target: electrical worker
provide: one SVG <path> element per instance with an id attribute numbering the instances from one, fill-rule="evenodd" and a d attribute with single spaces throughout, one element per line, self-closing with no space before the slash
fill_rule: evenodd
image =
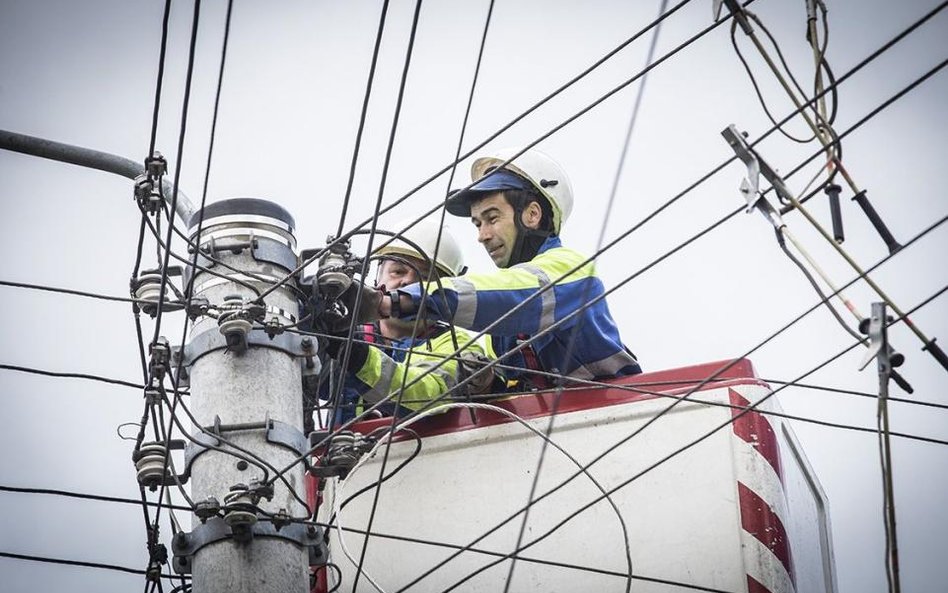
<path id="1" fill-rule="evenodd" d="M 509 149 L 476 159 L 471 168 L 472 187 L 452 194 L 446 202 L 449 214 L 470 218 L 478 231 L 478 239 L 499 269 L 494 272 L 441 279 L 441 285 L 428 284 L 423 315 L 428 319 L 441 319 L 479 332 L 505 317 L 490 329 L 494 350 L 506 365 L 522 368 L 516 390 L 541 389 L 552 385 L 548 373 L 584 380 L 597 380 L 642 372 L 634 355 L 623 344 L 604 298 L 591 302 L 605 293 L 603 284 L 582 254 L 562 246 L 559 234 L 573 207 L 572 187 L 566 173 L 553 159 L 538 150 L 528 150 L 505 165 L 519 150 Z M 378 303 L 379 315 L 409 318 L 420 309 L 424 287 L 413 283 L 383 296 Z M 562 321 L 556 328 L 537 337 L 528 346 L 505 358 L 504 354 Z M 515 373 L 507 371 L 508 379 Z"/>
<path id="2" fill-rule="evenodd" d="M 432 401 L 452 391 L 460 380 L 474 374 L 464 388 L 464 393 L 475 394 L 485 392 L 495 378 L 492 369 L 477 373 L 492 357 L 488 339 L 473 341 L 460 355 L 462 365 L 454 354 L 458 347 L 470 342 L 473 336 L 462 329 L 453 328 L 446 322 L 426 319 L 423 315 L 418 321 L 393 318 L 380 319 L 376 324 L 363 325 L 351 343 L 342 401 L 336 416 L 337 425 L 354 417 L 367 408 L 381 401 L 386 400 L 377 410 L 382 416 L 403 415 L 425 407 Z M 436 284 L 441 276 L 461 276 L 466 270 L 459 245 L 449 231 L 433 220 L 424 220 L 373 252 L 373 257 L 379 260 L 376 290 L 382 293 L 397 290 L 406 285 L 428 280 Z M 328 348 L 333 358 L 338 355 L 340 339 Z M 441 233 L 440 245 L 436 251 L 439 229 Z M 323 395 L 328 396 L 328 385 L 324 385 Z M 402 384 L 407 386 L 399 397 Z M 408 222 L 395 228 L 406 228 Z M 434 269 L 428 264 L 434 258 Z M 444 364 L 435 369 L 446 358 Z"/>

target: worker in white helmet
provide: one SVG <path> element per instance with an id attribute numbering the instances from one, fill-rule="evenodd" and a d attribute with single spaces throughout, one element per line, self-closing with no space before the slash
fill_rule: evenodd
<path id="1" fill-rule="evenodd" d="M 493 357 L 489 341 L 482 339 L 472 342 L 472 335 L 463 329 L 452 328 L 448 323 L 423 318 L 418 321 L 389 318 L 360 327 L 351 343 L 343 396 L 336 417 L 337 422 L 347 421 L 371 406 L 384 401 L 376 410 L 382 415 L 402 415 L 427 407 L 436 398 L 447 402 L 452 395 L 476 394 L 485 391 L 494 379 L 492 371 L 477 373 Z M 386 293 L 410 284 L 426 281 L 436 283 L 440 277 L 461 276 L 466 270 L 460 248 L 448 229 L 440 227 L 437 221 L 425 218 L 393 240 L 385 239 L 372 256 L 379 261 L 376 284 L 378 291 Z M 334 357 L 338 351 L 339 340 L 328 349 Z M 472 375 L 459 392 L 456 388 L 457 383 Z M 395 225 L 395 229 L 405 229 L 411 223 L 406 222 Z M 458 347 L 469 343 L 459 356 L 454 354 Z M 443 365 L 431 370 L 447 358 Z M 322 393 L 328 395 L 328 385 Z"/>
<path id="2" fill-rule="evenodd" d="M 469 217 L 478 231 L 478 239 L 499 269 L 494 272 L 441 279 L 441 286 L 414 284 L 397 289 L 378 302 L 379 315 L 410 318 L 420 309 L 423 291 L 429 291 L 423 305 L 426 318 L 444 320 L 479 332 L 503 318 L 490 329 L 495 352 L 506 364 L 524 369 L 518 389 L 547 387 L 549 373 L 580 379 L 602 379 L 642 372 L 633 354 L 624 346 L 605 300 L 600 298 L 605 288 L 585 256 L 563 246 L 558 235 L 573 206 L 572 186 L 563 168 L 541 151 L 508 149 L 475 160 L 471 172 L 473 186 L 449 196 L 446 209 L 453 215 Z M 509 356 L 504 356 L 532 337 L 560 323 L 556 327 Z"/>

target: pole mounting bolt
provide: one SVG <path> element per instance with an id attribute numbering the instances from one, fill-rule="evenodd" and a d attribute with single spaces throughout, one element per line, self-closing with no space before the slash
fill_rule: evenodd
<path id="1" fill-rule="evenodd" d="M 245 306 L 243 299 L 238 295 L 228 295 L 221 306 L 221 311 L 218 321 L 220 333 L 225 336 L 228 350 L 240 355 L 248 349 L 248 335 L 252 329 L 251 314 Z"/>
<path id="2" fill-rule="evenodd" d="M 194 513 L 200 520 L 202 524 L 207 522 L 207 520 L 218 515 L 221 510 L 220 502 L 214 497 L 209 497 L 201 501 L 199 501 L 195 504 Z"/>

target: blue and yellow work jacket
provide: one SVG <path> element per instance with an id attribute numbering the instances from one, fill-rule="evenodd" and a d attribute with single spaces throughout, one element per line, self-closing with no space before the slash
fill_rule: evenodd
<path id="1" fill-rule="evenodd" d="M 629 350 L 622 344 L 618 330 L 604 299 L 588 304 L 605 292 L 591 262 L 581 265 L 587 258 L 573 250 L 563 247 L 558 237 L 550 237 L 541 246 L 537 256 L 530 261 L 485 274 L 470 273 L 462 277 L 442 278 L 440 289 L 434 282 L 428 285 L 429 294 L 425 301 L 427 319 L 438 319 L 479 332 L 498 321 L 490 330 L 494 350 L 503 365 L 555 373 L 577 379 L 594 380 L 640 373 L 640 366 Z M 528 350 L 504 356 L 524 340 L 561 322 L 555 329 L 532 342 L 532 353 Z M 422 285 L 414 284 L 398 289 L 412 297 L 416 310 L 421 305 Z M 508 379 L 517 373 L 507 368 Z M 540 291 L 554 282 L 553 286 L 537 296 Z"/>
<path id="2" fill-rule="evenodd" d="M 342 400 L 336 416 L 336 425 L 349 420 L 382 400 L 388 400 L 376 409 L 383 416 L 402 416 L 425 407 L 432 401 L 454 389 L 461 379 L 462 370 L 454 353 L 457 349 L 450 329 L 443 324 L 431 326 L 424 336 L 389 341 L 387 346 L 381 344 L 373 345 L 360 342 L 353 343 L 348 367 L 354 371 L 346 373 Z M 481 339 L 473 342 L 465 351 L 486 358 L 492 358 L 487 340 Z M 455 328 L 456 342 L 462 346 L 471 341 L 472 335 L 464 330 Z M 406 385 L 397 407 L 396 402 L 401 385 Z M 433 368 L 447 358 L 443 365 Z M 451 401 L 446 396 L 443 401 Z"/>

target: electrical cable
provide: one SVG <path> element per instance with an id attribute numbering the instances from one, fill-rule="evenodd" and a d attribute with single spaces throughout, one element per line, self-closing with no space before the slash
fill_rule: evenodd
<path id="1" fill-rule="evenodd" d="M 459 162 L 459 156 L 462 149 L 484 53 L 494 7 L 494 0 L 490 0 L 482 33 L 476 62 L 455 154 L 455 163 Z M 434 251 L 429 258 L 427 279 L 425 278 L 426 285 L 430 285 L 433 279 L 441 289 L 440 275 L 436 271 L 436 265 L 441 245 L 446 210 L 442 206 L 440 216 Z M 409 349 L 406 354 L 401 382 L 398 390 L 395 395 L 395 410 L 399 409 L 404 395 L 405 385 L 408 377 L 413 349 Z M 387 477 L 383 478 L 389 454 L 390 440 L 386 446 L 380 469 L 379 479 L 375 483 L 376 492 L 374 496 L 376 501 L 380 492 L 381 484 L 407 464 L 414 455 L 408 460 L 400 465 Z M 452 344 L 456 351 L 461 349 L 458 340 L 453 324 L 448 324 Z M 456 164 L 451 169 L 445 194 L 450 190 L 456 171 Z M 411 335 L 413 340 L 423 318 L 418 316 L 414 322 Z M 459 355 L 457 363 L 457 374 L 462 377 L 465 370 L 464 364 Z M 416 269 L 416 276 L 419 280 L 426 276 Z M 397 413 L 395 412 L 390 429 L 394 430 Z M 419 1 L 416 10 L 416 22 L 421 2 Z M 424 250 L 416 247 L 418 253 L 425 256 Z M 333 418 L 330 422 L 330 427 L 332 427 L 336 412 L 334 407 Z M 339 234 L 341 235 L 343 226 L 340 222 Z M 341 396 L 335 402 L 338 406 L 341 402 Z M 373 517 L 370 517 L 370 527 L 374 514 L 375 502 L 373 508 Z M 367 537 L 363 549 L 363 559 L 365 553 L 364 548 L 367 543 Z M 416 33 L 413 23 L 412 36 Z M 405 233 L 411 225 L 400 232 Z M 344 500 L 342 507 L 349 502 Z M 444 304 L 447 307 L 446 295 Z M 407 74 L 407 61 L 406 57 L 406 76 Z M 341 387 L 337 392 L 341 394 Z M 370 234 L 370 247 L 372 239 Z M 422 299 L 424 303 L 426 294 Z M 420 452 L 420 439 L 418 443 Z"/>
<path id="2" fill-rule="evenodd" d="M 119 503 L 139 506 L 143 503 L 140 500 L 127 498 L 78 492 L 56 489 L 51 489 L 0 485 L 0 492 L 49 495 L 73 498 L 94 501 Z M 178 505 L 169 505 L 166 503 L 146 502 L 148 506 L 155 507 L 164 506 L 171 509 L 190 512 L 193 507 Z"/>
<path id="3" fill-rule="evenodd" d="M 816 139 L 816 134 L 806 139 L 797 138 L 784 130 L 776 121 L 767 106 L 757 82 L 749 65 L 739 48 L 736 38 L 737 21 L 733 20 L 731 25 L 730 34 L 732 45 L 740 61 L 744 67 L 750 79 L 758 100 L 771 123 L 786 137 L 795 142 L 803 144 L 811 142 Z M 796 89 L 806 101 L 807 96 L 791 71 L 778 44 L 769 30 L 753 12 L 744 9 L 744 14 L 754 20 L 770 41 L 776 52 L 780 62 Z M 816 105 L 814 104 L 813 108 L 816 113 Z M 824 122 L 824 125 L 829 125 L 829 122 Z M 817 112 L 816 117 L 820 119 Z"/>
<path id="4" fill-rule="evenodd" d="M 0 551 L 0 557 L 14 559 L 56 564 L 108 570 L 138 575 L 148 575 L 146 570 L 132 568 L 116 565 L 102 563 L 73 560 L 15 553 Z M 162 574 L 161 578 L 177 578 L 179 575 Z"/>
<path id="5" fill-rule="evenodd" d="M 340 509 L 344 509 L 347 505 L 359 496 L 380 485 L 396 475 L 413 460 L 418 456 L 422 448 L 422 441 L 418 433 L 408 427 L 404 431 L 410 433 L 416 443 L 416 447 L 414 451 L 391 472 L 379 480 L 374 481 L 347 497 L 340 505 Z M 333 519 L 331 516 L 329 522 L 332 523 Z"/>
<path id="6" fill-rule="evenodd" d="M 230 276 L 207 267 L 197 264 L 196 259 L 192 261 L 178 254 L 170 249 L 169 244 L 163 241 L 158 234 L 157 230 L 149 221 L 148 226 L 160 247 L 165 250 L 166 255 L 169 255 L 180 262 L 189 265 L 195 270 L 206 273 L 213 276 L 224 279 L 249 289 L 254 292 L 258 299 L 262 298 L 262 294 L 260 289 L 251 283 L 241 279 Z M 163 277 L 167 277 L 167 264 L 162 268 Z M 161 292 L 162 298 L 165 293 L 163 286 Z M 175 228 L 174 225 L 170 225 L 169 231 Z"/>
<path id="7" fill-rule="evenodd" d="M 864 392 L 820 385 L 801 383 L 793 383 L 786 381 L 770 378 L 761 379 L 768 383 L 773 383 L 792 386 L 801 388 L 855 396 L 865 398 L 878 399 L 878 394 Z M 948 411 L 948 405 L 927 401 L 889 396 L 889 401 L 901 403 L 914 406 L 928 407 Z"/>
<path id="8" fill-rule="evenodd" d="M 0 286 L 4 286 L 43 291 L 79 296 L 108 301 L 136 304 L 148 304 L 150 301 L 126 297 L 113 296 L 66 288 L 49 286 L 37 284 L 0 280 Z"/>
<path id="9" fill-rule="evenodd" d="M 573 80 L 566 84 L 519 116 L 488 138 L 467 151 L 461 159 L 457 159 L 387 206 L 379 210 L 376 215 L 355 226 L 357 231 L 368 225 L 374 225 L 374 221 L 380 216 L 387 213 L 424 188 L 441 176 L 485 146 L 492 140 L 545 102 L 554 97 L 590 72 L 594 70 L 622 48 L 651 30 L 658 22 L 652 22 Z M 568 125 L 610 97 L 638 79 L 644 73 L 640 73 L 613 89 L 590 105 L 540 138 L 532 142 L 522 150 L 526 151 Z M 730 16 L 706 28 L 674 49 L 653 65 L 657 65 L 669 58 L 731 18 Z M 321 257 L 323 250 L 308 258 L 282 279 L 284 283 L 295 276 L 307 266 Z M 326 249 L 347 240 L 354 231 L 338 237 L 327 245 Z M 662 16 L 663 20 L 692 0 L 683 0 Z M 442 202 L 417 218 L 419 220 L 433 213 L 439 208 L 444 207 Z M 276 289 L 272 286 L 263 296 Z M 751 4 L 755 0 L 748 0 L 744 6 Z M 471 188 L 472 183 L 465 188 Z"/>
<path id="10" fill-rule="evenodd" d="M 354 181 L 363 133 L 365 125 L 378 58 L 385 25 L 387 12 L 390 0 L 384 0 L 381 9 L 374 48 L 371 60 L 355 142 L 350 165 L 350 169 L 340 217 L 339 226 L 336 237 L 342 235 Z"/>
<path id="11" fill-rule="evenodd" d="M 143 389 L 144 385 L 128 381 L 89 374 L 81 373 L 76 373 L 58 372 L 16 365 L 0 364 L 0 369 L 41 375 L 60 378 L 69 378 L 89 380 L 138 389 Z"/>
<path id="12" fill-rule="evenodd" d="M 158 69 L 156 80 L 156 86 L 150 139 L 149 146 L 148 156 L 153 155 L 155 150 L 160 107 L 160 103 L 165 63 L 169 20 L 171 8 L 171 0 L 166 0 L 165 3 L 162 21 L 162 30 L 160 46 Z"/>
<path id="13" fill-rule="evenodd" d="M 619 241 L 625 237 L 639 227 L 646 223 L 663 210 L 671 205 L 671 204 L 684 195 L 689 192 L 709 178 L 724 168 L 727 164 L 736 159 L 736 157 L 732 157 L 715 169 L 706 175 L 700 180 L 691 186 L 674 198 L 673 198 L 657 210 L 647 217 L 641 222 L 605 247 L 603 250 L 593 256 L 595 257 L 601 254 L 601 252 L 615 245 Z M 620 90 L 632 82 L 636 80 L 643 74 L 648 70 L 641 72 L 610 92 L 589 106 L 583 111 L 578 114 L 560 125 L 544 136 L 530 144 L 527 148 L 520 152 L 522 152 L 543 140 L 548 136 L 557 131 L 563 127 L 571 121 L 575 119 L 593 107 L 619 90 Z M 694 36 L 687 41 L 680 45 L 675 49 L 667 54 L 662 58 L 654 63 L 652 65 L 649 69 L 654 68 L 666 59 L 672 56 L 685 47 L 689 45 L 697 39 L 706 34 L 715 27 L 726 21 L 728 19 L 723 19 L 717 23 L 705 29 L 700 33 L 698 35 Z M 553 282 L 549 286 L 542 289 L 535 295 L 531 297 L 538 296 L 555 284 L 555 283 L 563 278 L 560 278 Z M 476 339 L 479 337 L 488 333 L 493 326 L 490 326 L 473 338 Z M 516 307 L 514 307 L 513 311 L 516 311 L 527 303 L 530 299 L 526 299 L 525 303 L 522 303 Z M 377 408 L 381 404 L 377 404 L 365 412 L 369 412 Z M 732 212 L 730 216 L 736 215 L 739 211 L 739 209 Z M 588 264 L 588 260 L 582 264 L 583 265 Z M 569 272 L 562 277 L 568 276 L 568 274 L 574 271 Z M 431 212 L 426 213 L 425 216 L 430 213 L 435 210 L 431 210 Z M 290 466 L 283 471 L 288 471 Z M 309 260 L 315 259 L 317 257 L 315 256 Z M 304 263 L 300 268 L 304 267 L 306 264 Z M 841 82 L 846 78 L 844 78 L 839 80 Z M 535 338 L 540 336 L 538 334 Z M 321 444 L 317 446 L 322 446 L 322 442 Z M 273 291 L 273 288 L 269 289 Z M 761 140 L 764 138 L 762 136 Z M 265 291 L 264 295 L 267 293 Z M 440 205 L 437 207 L 441 207 Z"/>
<path id="14" fill-rule="evenodd" d="M 521 555 L 516 555 L 520 561 L 547 566 L 586 572 L 608 576 L 627 578 L 627 574 L 621 572 L 577 564 L 573 564 Z M 631 576 L 634 580 L 674 586 L 692 590 L 713 593 L 734 593 L 729 591 L 638 574 Z M 458 549 L 463 546 L 451 543 L 391 534 L 376 532 L 371 533 L 371 537 L 427 545 L 447 549 Z M 470 548 L 468 551 L 478 554 L 497 557 L 504 554 L 481 548 Z M 365 535 L 365 530 L 349 527 L 341 527 L 342 530 L 356 534 Z M 311 522 L 310 524 L 326 529 L 335 529 L 333 525 L 327 523 Z"/>

